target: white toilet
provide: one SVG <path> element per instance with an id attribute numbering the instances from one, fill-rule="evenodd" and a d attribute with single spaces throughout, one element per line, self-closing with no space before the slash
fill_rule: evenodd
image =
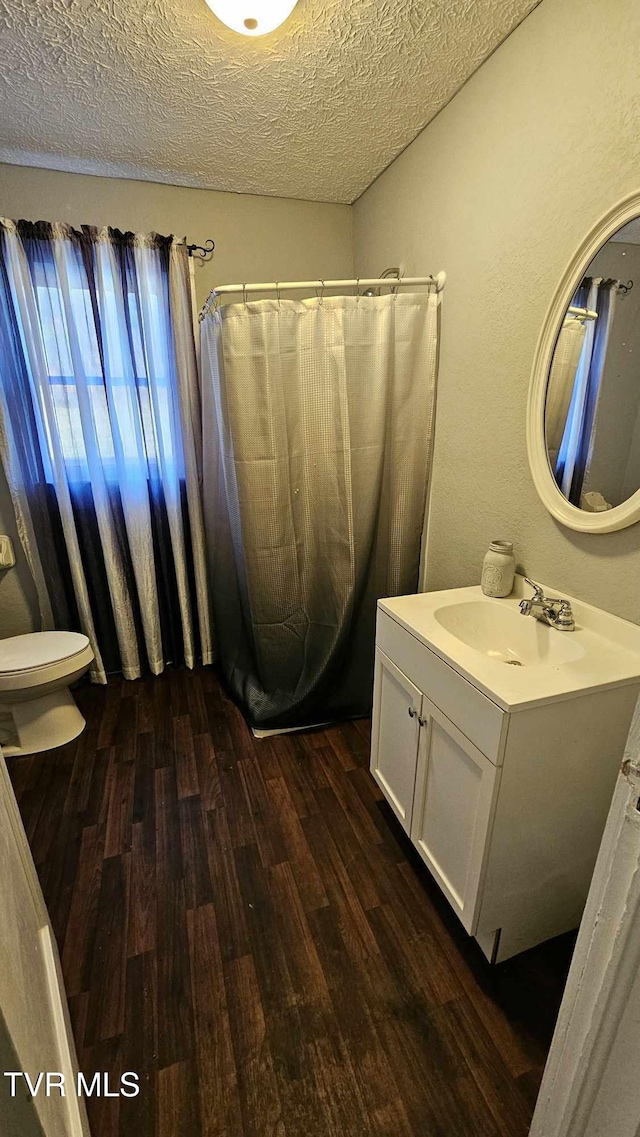
<path id="1" fill-rule="evenodd" d="M 67 687 L 87 671 L 94 657 L 88 638 L 83 634 L 64 631 L 49 631 L 25 634 L 0 640 L 0 743 L 3 753 L 8 756 L 41 752 L 63 745 L 75 738 L 84 729 L 85 721 Z"/>

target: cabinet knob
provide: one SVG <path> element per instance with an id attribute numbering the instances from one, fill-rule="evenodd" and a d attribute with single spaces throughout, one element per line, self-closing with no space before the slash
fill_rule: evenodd
<path id="1" fill-rule="evenodd" d="M 418 720 L 420 727 L 424 727 L 426 724 L 426 719 L 425 719 L 420 716 L 418 716 Z"/>
<path id="2" fill-rule="evenodd" d="M 416 713 L 413 707 L 409 706 L 408 709 L 408 713 L 411 718 L 414 718 Z"/>

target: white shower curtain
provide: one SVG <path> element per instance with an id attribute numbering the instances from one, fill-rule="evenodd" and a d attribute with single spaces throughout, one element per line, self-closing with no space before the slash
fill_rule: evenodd
<path id="1" fill-rule="evenodd" d="M 370 706 L 376 600 L 381 596 L 416 591 L 432 444 L 438 352 L 439 297 L 433 290 L 427 294 L 321 298 L 302 301 L 266 300 L 211 309 L 202 321 L 202 368 L 204 439 L 204 498 L 217 652 L 228 683 L 253 726 L 265 728 L 296 726 L 326 718 L 367 713 Z"/>

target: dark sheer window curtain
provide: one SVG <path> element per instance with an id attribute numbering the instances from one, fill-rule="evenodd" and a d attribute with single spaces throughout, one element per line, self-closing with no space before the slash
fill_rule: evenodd
<path id="1" fill-rule="evenodd" d="M 598 278 L 585 278 L 572 300 L 572 306 L 597 311 L 597 320 L 586 322 L 580 356 L 577 364 L 568 411 L 555 466 L 555 478 L 564 495 L 570 502 L 579 507 L 591 457 L 597 408 L 609 337 L 614 313 L 617 281 Z"/>
<path id="2" fill-rule="evenodd" d="M 22 541 L 38 590 L 43 627 L 79 628 L 89 636 L 96 656 L 92 677 L 103 683 L 110 670 L 134 679 L 148 667 L 157 674 L 167 662 L 193 664 L 198 657 L 211 661 L 200 488 L 201 472 L 201 427 L 187 255 L 185 247 L 169 238 L 39 223 L 0 222 L 0 449 Z"/>

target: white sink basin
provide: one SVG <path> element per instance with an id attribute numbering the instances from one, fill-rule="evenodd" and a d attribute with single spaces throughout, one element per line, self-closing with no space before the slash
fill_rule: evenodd
<path id="1" fill-rule="evenodd" d="M 479 586 L 419 594 L 379 601 L 379 607 L 507 711 L 528 705 L 541 705 L 552 699 L 564 699 L 598 689 L 632 684 L 640 679 L 640 627 L 582 602 L 551 586 L 542 585 L 547 596 L 563 596 L 571 602 L 576 624 L 575 631 L 559 631 L 519 612 L 519 599 L 532 593 L 521 576 L 516 576 L 513 595 L 505 599 L 485 598 Z"/>
<path id="2" fill-rule="evenodd" d="M 474 599 L 437 607 L 434 611 L 435 620 L 447 631 L 463 643 L 490 658 L 512 666 L 558 666 L 583 658 L 586 647 L 576 640 L 574 632 L 559 632 L 533 618 L 523 618 L 518 609 L 500 605 L 487 604 Z"/>

